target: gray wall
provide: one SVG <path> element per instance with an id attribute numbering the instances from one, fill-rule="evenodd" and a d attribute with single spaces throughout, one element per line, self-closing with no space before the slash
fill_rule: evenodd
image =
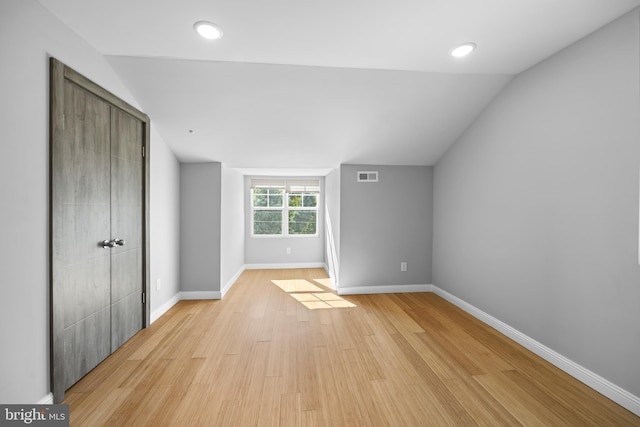
<path id="1" fill-rule="evenodd" d="M 0 92 L 2 96 L 0 120 L 0 175 L 2 208 L 0 212 L 0 231 L 7 244 L 0 246 L 0 261 L 2 297 L 0 301 L 0 340 L 3 344 L 0 353 L 0 403 L 36 403 L 49 394 L 49 254 L 48 250 L 49 134 L 49 56 L 54 56 L 131 104 L 140 107 L 101 54 L 33 0 L 2 0 L 0 4 Z M 151 185 L 151 235 L 161 234 L 159 228 L 174 227 L 163 232 L 175 236 L 176 221 L 174 213 L 155 212 L 159 207 L 175 204 L 176 160 L 152 128 L 151 169 L 152 180 L 157 177 L 160 170 L 168 166 L 168 174 L 163 181 L 171 190 L 166 193 Z M 177 247 L 153 245 L 151 249 L 151 276 L 167 273 L 167 288 L 176 287 Z M 165 295 L 151 292 L 151 308 L 163 303 Z"/>
<path id="2" fill-rule="evenodd" d="M 325 236 L 324 231 L 324 202 L 322 197 L 319 198 L 318 215 L 318 237 L 251 237 L 251 217 L 250 182 L 252 178 L 266 178 L 245 176 L 245 214 L 246 218 L 245 239 L 245 261 L 246 265 L 279 264 L 324 264 L 324 251 Z M 322 193 L 324 189 L 324 177 L 265 177 L 269 178 L 279 178 L 297 180 L 319 179 Z M 287 248 L 291 248 L 291 254 L 286 253 Z"/>
<path id="3" fill-rule="evenodd" d="M 205 163 L 181 163 L 180 168 L 180 275 L 181 291 L 190 292 L 220 292 L 220 248 L 221 202 L 221 164 L 217 162 L 207 162 Z"/>
<path id="4" fill-rule="evenodd" d="M 245 229 L 244 216 L 244 179 L 243 175 L 236 171 L 222 165 L 221 202 L 220 261 L 220 275 L 222 292 L 233 283 L 229 283 L 243 267 L 244 263 L 244 233 Z"/>
<path id="5" fill-rule="evenodd" d="M 412 285 L 431 284 L 433 188 L 433 167 L 423 166 L 340 165 L 340 268 L 339 277 L 341 289 L 352 287 L 390 285 Z M 358 170 L 379 170 L 379 183 L 361 183 L 356 180 Z M 408 271 L 400 272 L 400 264 L 403 260 L 408 263 Z"/>
<path id="6" fill-rule="evenodd" d="M 628 391 L 640 397 L 640 268 L 638 264 L 638 180 L 640 153 L 639 18 L 636 10 L 516 77 L 435 166 L 434 259 L 434 284 L 497 318 Z"/>

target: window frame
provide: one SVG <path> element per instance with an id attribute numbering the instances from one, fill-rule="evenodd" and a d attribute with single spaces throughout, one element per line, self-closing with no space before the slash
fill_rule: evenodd
<path id="1" fill-rule="evenodd" d="M 255 211 L 268 211 L 279 212 L 281 213 L 280 226 L 282 231 L 284 231 L 284 209 L 286 202 L 287 195 L 283 188 L 263 188 L 268 191 L 273 190 L 278 190 L 282 191 L 281 195 L 282 201 L 281 206 L 270 206 L 269 202 L 271 197 L 276 195 L 267 193 L 266 196 L 268 201 L 266 206 L 256 206 L 255 203 L 256 198 L 254 193 L 254 189 L 252 187 L 251 192 L 251 230 L 252 236 L 259 237 L 266 237 L 280 236 L 283 234 L 255 234 Z"/>
<path id="2" fill-rule="evenodd" d="M 259 186 L 250 186 L 250 230 L 252 238 L 315 238 L 319 237 L 320 204 L 321 199 L 320 183 L 318 179 L 318 191 L 295 188 L 287 184 L 287 181 L 282 181 L 283 185 Z M 256 234 L 255 229 L 255 211 L 277 211 L 282 212 L 281 221 L 281 234 Z M 289 216 L 291 211 L 315 211 L 315 234 L 304 234 L 290 233 L 289 226 Z M 260 206 L 255 205 L 255 189 L 275 189 L 282 190 L 283 203 L 282 207 Z M 300 194 L 302 198 L 302 204 L 304 205 L 304 199 L 305 195 L 315 195 L 315 206 L 311 207 L 306 206 L 290 206 L 289 196 L 295 194 Z"/>
<path id="3" fill-rule="evenodd" d="M 285 191 L 286 200 L 285 207 L 286 212 L 283 215 L 283 230 L 285 230 L 284 226 L 285 214 L 286 216 L 286 234 L 284 237 L 318 237 L 318 214 L 319 210 L 318 208 L 320 197 L 319 193 L 315 192 L 295 191 L 289 192 Z M 290 224 L 289 219 L 291 211 L 311 211 L 315 212 L 315 234 L 290 234 Z M 303 206 L 290 206 L 290 194 L 300 194 Z M 316 197 L 315 206 L 311 207 L 304 206 L 304 199 L 305 195 L 312 195 Z"/>

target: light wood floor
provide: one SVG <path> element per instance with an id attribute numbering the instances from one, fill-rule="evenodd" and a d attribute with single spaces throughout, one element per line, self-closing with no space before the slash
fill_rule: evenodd
<path id="1" fill-rule="evenodd" d="M 328 283 L 323 270 L 246 270 L 223 301 L 182 301 L 149 327 L 138 334 L 67 392 L 65 403 L 70 405 L 71 426 L 186 426 L 443 426 L 447 425 L 524 426 L 640 426 L 640 419 L 432 293 L 338 297 L 322 285 Z"/>

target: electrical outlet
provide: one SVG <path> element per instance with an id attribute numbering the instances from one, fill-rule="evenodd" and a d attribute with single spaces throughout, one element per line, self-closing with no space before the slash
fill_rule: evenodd
<path id="1" fill-rule="evenodd" d="M 161 288 L 161 280 L 158 278 L 156 281 L 156 291 L 159 291 Z"/>
<path id="2" fill-rule="evenodd" d="M 406 272 L 407 270 L 407 262 L 401 262 L 401 272 Z"/>
<path id="3" fill-rule="evenodd" d="M 288 247 L 286 249 L 286 254 L 289 255 L 291 254 L 291 249 L 292 248 Z"/>

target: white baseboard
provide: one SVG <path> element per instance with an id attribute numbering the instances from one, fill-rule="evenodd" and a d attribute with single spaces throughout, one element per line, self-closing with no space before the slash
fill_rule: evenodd
<path id="1" fill-rule="evenodd" d="M 244 268 L 248 270 L 263 269 L 297 269 L 320 268 L 324 268 L 325 263 L 324 265 L 323 261 L 318 263 L 285 263 L 263 264 L 246 264 Z"/>
<path id="2" fill-rule="evenodd" d="M 159 307 L 152 311 L 150 315 L 150 324 L 152 324 L 178 302 L 180 301 L 180 294 L 179 292 L 176 294 L 166 302 Z"/>
<path id="3" fill-rule="evenodd" d="M 221 292 L 217 291 L 180 291 L 180 300 L 200 300 L 217 299 L 221 299 Z"/>
<path id="4" fill-rule="evenodd" d="M 332 276 L 329 266 L 325 263 L 323 267 L 324 270 L 331 282 L 331 283 L 333 290 L 335 290 L 338 295 L 339 293 L 339 284 L 337 280 L 333 277 Z"/>
<path id="5" fill-rule="evenodd" d="M 562 370 L 640 417 L 640 398 L 558 353 L 519 331 L 468 303 L 436 286 L 432 286 L 433 292 L 505 335 Z"/>
<path id="6" fill-rule="evenodd" d="M 238 271 L 226 284 L 221 290 L 221 296 L 223 299 L 225 295 L 232 287 L 246 268 L 244 264 Z"/>
<path id="7" fill-rule="evenodd" d="M 36 404 L 39 405 L 46 405 L 53 404 L 54 402 L 53 393 L 48 393 L 46 396 L 39 400 Z"/>
<path id="8" fill-rule="evenodd" d="M 221 299 L 229 290 L 237 280 L 244 270 L 245 266 L 242 266 L 238 272 L 229 280 L 221 292 L 214 291 L 208 292 L 209 291 L 191 292 L 179 292 L 161 306 L 157 308 L 151 313 L 150 320 L 151 325 L 154 322 L 170 309 L 177 303 L 182 300 L 211 299 Z"/>
<path id="9" fill-rule="evenodd" d="M 412 285 L 400 285 L 378 286 L 347 287 L 342 287 L 337 291 L 338 295 L 350 295 L 373 294 L 402 293 L 431 292 L 433 285 L 427 284 L 414 284 Z"/>
<path id="10" fill-rule="evenodd" d="M 329 278 L 331 276 L 329 266 L 325 263 L 323 263 L 322 267 Z"/>

